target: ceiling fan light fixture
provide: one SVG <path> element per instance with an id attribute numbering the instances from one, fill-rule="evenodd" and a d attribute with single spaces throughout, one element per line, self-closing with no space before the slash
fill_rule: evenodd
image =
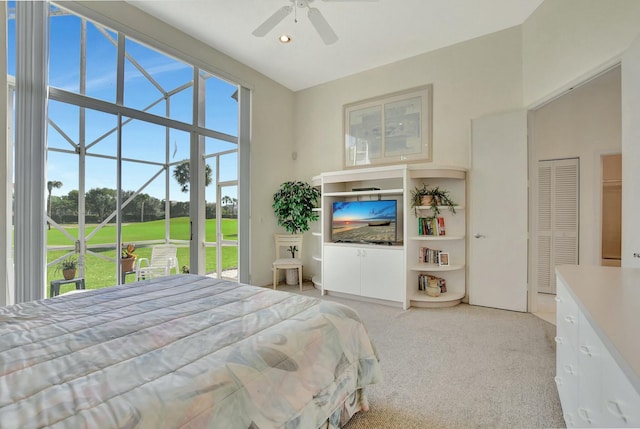
<path id="1" fill-rule="evenodd" d="M 291 42 L 292 39 L 291 36 L 290 36 L 286 34 L 281 34 L 278 39 L 280 43 L 286 44 Z"/>
<path id="2" fill-rule="evenodd" d="M 283 6 L 277 10 L 253 31 L 252 34 L 257 37 L 263 37 L 272 30 L 286 17 L 293 12 L 295 13 L 294 22 L 298 23 L 297 16 L 297 9 L 308 9 L 307 15 L 311 23 L 325 44 L 330 45 L 337 41 L 338 37 L 330 25 L 318 9 L 309 7 L 315 0 L 287 0 L 292 4 Z M 325 2 L 354 2 L 363 1 L 374 2 L 379 0 L 321 0 Z M 280 43 L 289 43 L 292 39 L 288 36 L 283 40 L 284 35 L 279 37 Z"/>

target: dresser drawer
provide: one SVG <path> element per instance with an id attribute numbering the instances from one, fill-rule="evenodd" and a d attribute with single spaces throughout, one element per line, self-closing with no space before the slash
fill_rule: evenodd
<path id="1" fill-rule="evenodd" d="M 579 311 L 578 307 L 574 299 L 569 294 L 565 285 L 561 281 L 557 281 L 557 293 L 555 298 L 556 302 L 556 312 L 557 320 L 556 327 L 557 337 L 562 340 L 569 343 L 573 348 L 577 349 L 578 345 L 578 333 Z"/>
<path id="2" fill-rule="evenodd" d="M 629 380 L 617 364 L 610 354 L 605 359 L 603 367 L 603 389 L 602 393 L 604 426 L 609 427 L 613 427 L 636 428 L 640 427 L 640 394 L 635 389 Z"/>
<path id="3" fill-rule="evenodd" d="M 598 336 L 582 313 L 579 314 L 578 361 L 579 374 L 578 377 L 578 424 L 587 427 L 604 427 L 603 416 L 602 396 L 603 380 L 603 372 L 604 364 L 608 352 Z"/>

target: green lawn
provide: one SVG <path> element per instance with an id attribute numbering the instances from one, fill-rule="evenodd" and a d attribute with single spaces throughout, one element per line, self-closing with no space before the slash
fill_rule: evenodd
<path id="1" fill-rule="evenodd" d="M 115 261 L 108 261 L 88 253 L 85 262 L 85 281 L 87 289 L 94 289 L 116 285 L 116 270 Z M 148 240 L 164 240 L 165 222 L 162 220 L 127 224 L 122 227 L 123 242 L 136 244 Z M 87 242 L 88 248 L 100 244 L 114 244 L 116 240 L 116 225 L 106 225 Z M 177 240 L 189 240 L 189 218 L 175 218 L 170 220 L 170 238 Z M 237 246 L 222 248 L 222 265 L 223 269 L 237 268 Z M 237 219 L 222 219 L 222 226 L 224 240 L 237 240 Z M 71 241 L 57 229 L 48 230 L 47 241 L 48 246 L 63 245 L 73 245 Z M 206 248 L 206 272 L 212 272 L 216 270 L 216 248 Z M 216 235 L 215 218 L 206 221 L 206 241 L 214 242 Z M 178 247 L 178 261 L 180 266 L 189 265 L 189 247 Z M 61 272 L 56 272 L 55 266 L 50 266 L 47 272 L 47 285 L 52 280 L 62 278 Z M 95 249 L 94 252 L 113 259 L 120 254 L 112 249 Z M 140 257 L 150 258 L 151 248 L 137 247 L 134 253 Z M 65 251 L 48 251 L 46 259 L 50 262 L 65 254 Z M 72 237 L 78 237 L 78 229 L 76 225 L 65 228 Z M 61 294 L 75 288 L 74 284 L 61 286 Z M 95 229 L 95 225 L 85 227 L 87 236 Z M 134 275 L 129 275 L 126 282 L 134 281 Z"/>

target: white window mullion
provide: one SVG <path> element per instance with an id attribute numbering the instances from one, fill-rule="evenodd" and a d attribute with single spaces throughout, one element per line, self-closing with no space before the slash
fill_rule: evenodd
<path id="1" fill-rule="evenodd" d="M 239 108 L 238 151 L 238 224 L 238 280 L 242 283 L 250 283 L 250 239 L 251 235 L 250 228 L 250 203 L 251 199 L 250 190 L 250 172 L 251 122 L 251 90 L 245 87 L 240 86 L 238 90 L 239 94 L 238 99 Z"/>
<path id="2" fill-rule="evenodd" d="M 49 1 L 40 2 L 16 2 L 16 143 L 15 208 L 15 299 L 17 303 L 41 299 L 45 297 L 46 269 L 46 232 L 45 219 L 46 150 L 48 59 L 48 22 Z"/>

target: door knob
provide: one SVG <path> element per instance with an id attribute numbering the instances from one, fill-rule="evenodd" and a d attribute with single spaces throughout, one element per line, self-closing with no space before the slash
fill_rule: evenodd
<path id="1" fill-rule="evenodd" d="M 473 238 L 484 238 L 485 236 L 481 234 L 477 233 L 476 232 L 473 236 L 475 237 Z"/>

